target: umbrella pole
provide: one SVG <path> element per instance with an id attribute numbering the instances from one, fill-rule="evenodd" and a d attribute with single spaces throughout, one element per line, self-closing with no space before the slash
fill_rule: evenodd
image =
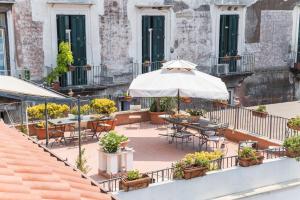
<path id="1" fill-rule="evenodd" d="M 178 89 L 177 100 L 177 109 L 179 115 L 180 109 L 180 98 L 179 91 Z"/>

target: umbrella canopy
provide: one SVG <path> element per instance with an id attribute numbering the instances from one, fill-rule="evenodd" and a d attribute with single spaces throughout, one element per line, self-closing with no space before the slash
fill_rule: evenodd
<path id="1" fill-rule="evenodd" d="M 188 61 L 182 60 L 171 60 L 173 61 L 169 61 L 165 63 L 164 63 L 162 68 L 165 69 L 180 69 L 191 70 L 195 70 L 197 66 L 197 65 Z"/>
<path id="2" fill-rule="evenodd" d="M 162 69 L 144 74 L 139 75 L 138 77 L 133 80 L 129 88 L 129 92 L 131 96 L 136 97 L 174 97 L 178 96 L 185 97 L 199 98 L 215 100 L 227 100 L 229 96 L 225 83 L 221 79 L 207 74 L 191 68 L 177 67 L 169 67 L 173 64 L 170 62 L 166 62 Z M 184 62 L 191 63 L 186 61 Z M 179 62 L 183 63 L 182 61 Z"/>

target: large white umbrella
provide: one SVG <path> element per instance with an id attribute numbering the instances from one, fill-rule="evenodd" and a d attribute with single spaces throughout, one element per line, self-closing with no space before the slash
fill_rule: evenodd
<path id="1" fill-rule="evenodd" d="M 229 95 L 225 83 L 221 79 L 202 72 L 196 70 L 196 65 L 187 61 L 179 60 L 165 62 L 162 69 L 140 75 L 133 80 L 129 88 L 129 94 L 133 97 L 174 97 L 179 96 L 183 97 L 200 98 L 214 100 L 228 100 Z"/>

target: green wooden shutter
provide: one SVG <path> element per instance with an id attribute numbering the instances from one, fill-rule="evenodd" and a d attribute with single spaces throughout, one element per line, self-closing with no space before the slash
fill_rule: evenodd
<path id="1" fill-rule="evenodd" d="M 164 58 L 164 50 L 165 26 L 165 20 L 164 16 L 153 16 L 153 35 L 152 54 L 152 60 L 153 62 L 162 61 Z"/>
<path id="2" fill-rule="evenodd" d="M 151 16 L 142 16 L 142 63 L 144 63 L 146 61 L 150 61 L 150 57 L 149 52 L 150 44 L 149 46 L 150 38 L 149 30 L 151 27 Z M 142 67 L 142 73 L 144 73 L 148 72 L 148 68 L 146 67 Z"/>
<path id="3" fill-rule="evenodd" d="M 85 20 L 85 16 L 81 15 L 72 15 L 71 17 L 70 15 L 71 33 L 71 43 L 72 51 L 74 59 L 74 64 L 72 65 L 79 66 L 83 66 L 87 64 L 86 55 L 86 35 Z M 73 72 L 72 73 L 72 85 L 83 85 L 87 84 L 87 71 L 85 70 L 81 67 L 77 67 L 75 71 Z"/>
<path id="4" fill-rule="evenodd" d="M 66 35 L 66 29 L 70 29 L 69 18 L 67 15 L 58 15 L 56 16 L 57 26 L 57 42 L 58 40 L 57 49 L 59 45 L 62 42 L 67 40 Z M 59 77 L 60 86 L 62 87 L 66 87 L 68 82 L 67 75 L 66 73 Z"/>
<path id="5" fill-rule="evenodd" d="M 300 20 L 299 18 L 299 22 L 298 35 L 298 41 L 297 56 L 297 63 L 299 63 L 300 61 Z"/>

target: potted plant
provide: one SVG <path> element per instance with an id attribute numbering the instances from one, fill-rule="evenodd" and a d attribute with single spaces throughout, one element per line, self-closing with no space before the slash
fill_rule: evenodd
<path id="1" fill-rule="evenodd" d="M 145 67 L 151 66 L 149 65 L 151 64 L 149 60 L 145 60 L 143 64 Z"/>
<path id="2" fill-rule="evenodd" d="M 73 55 L 71 50 L 70 45 L 68 42 L 61 42 L 59 45 L 59 51 L 58 53 L 56 63 L 57 61 L 57 65 L 52 71 L 46 78 L 47 83 L 52 86 L 52 83 L 56 82 L 59 76 L 60 76 L 66 73 L 71 65 L 74 61 Z M 56 89 L 56 87 L 58 85 L 54 85 Z"/>
<path id="3" fill-rule="evenodd" d="M 300 116 L 297 116 L 297 117 L 289 119 L 287 123 L 288 128 L 295 130 L 300 131 Z"/>
<path id="4" fill-rule="evenodd" d="M 284 146 L 286 150 L 286 156 L 292 158 L 300 157 L 300 136 L 293 136 L 295 137 L 286 138 L 283 144 L 283 148 Z"/>
<path id="5" fill-rule="evenodd" d="M 68 71 L 72 71 L 70 72 L 75 71 L 76 67 L 77 66 L 74 66 L 71 64 L 66 65 L 68 66 Z"/>
<path id="6" fill-rule="evenodd" d="M 218 151 L 214 151 L 216 152 L 197 152 L 193 154 L 188 154 L 181 160 L 172 165 L 175 169 L 173 175 L 175 179 L 180 179 L 184 178 L 185 179 L 189 179 L 201 176 L 204 176 L 208 170 L 214 170 L 216 167 L 210 161 L 219 159 L 223 156 L 222 152 Z"/>
<path id="7" fill-rule="evenodd" d="M 189 97 L 181 97 L 181 101 L 184 103 L 188 104 L 192 102 L 192 99 Z"/>
<path id="8" fill-rule="evenodd" d="M 90 111 L 90 107 L 87 103 L 86 105 L 80 106 L 80 117 L 82 118 L 83 115 L 88 115 Z M 71 114 L 72 114 L 74 119 L 78 120 L 78 114 L 79 116 L 78 110 L 78 106 L 74 106 L 71 110 Z"/>
<path id="9" fill-rule="evenodd" d="M 139 189 L 148 187 L 151 182 L 151 178 L 146 174 L 139 174 L 141 173 L 137 170 L 131 170 L 133 171 L 128 171 L 126 176 L 122 177 L 122 178 L 120 182 L 120 188 L 127 192 L 127 191 Z"/>
<path id="10" fill-rule="evenodd" d="M 240 151 L 238 155 L 238 159 L 239 165 L 243 167 L 247 167 L 255 165 L 262 164 L 264 157 L 257 151 L 251 147 L 246 147 L 241 150 Z"/>
<path id="11" fill-rule="evenodd" d="M 121 135 L 120 138 L 120 147 L 121 149 L 125 149 L 128 145 L 130 141 L 131 140 L 127 139 L 129 138 L 123 135 Z"/>
<path id="12" fill-rule="evenodd" d="M 158 98 L 154 100 L 150 107 L 149 114 L 150 112 L 150 119 L 152 124 L 161 124 L 165 123 L 164 119 L 160 118 L 159 116 L 167 113 L 172 111 L 176 106 L 176 103 L 174 98 L 169 97 L 165 97 L 163 98 Z"/>
<path id="13" fill-rule="evenodd" d="M 87 64 L 84 66 L 84 68 L 86 71 L 90 71 L 92 67 L 91 65 Z"/>
<path id="14" fill-rule="evenodd" d="M 262 118 L 266 118 L 268 114 L 267 110 L 265 105 L 260 105 L 254 110 L 252 110 L 253 117 L 254 116 L 260 117 Z"/>
<path id="15" fill-rule="evenodd" d="M 206 113 L 207 112 L 203 109 L 187 109 L 186 111 L 189 115 L 190 113 L 190 118 L 192 121 L 193 122 L 198 121 L 200 117 L 204 117 Z"/>
<path id="16" fill-rule="evenodd" d="M 121 98 L 121 100 L 125 101 L 129 101 L 128 102 L 132 100 L 132 98 L 128 93 L 127 91 L 125 94 L 124 92 L 124 94 Z"/>
<path id="17" fill-rule="evenodd" d="M 235 56 L 236 60 L 241 60 L 241 56 L 239 55 L 237 55 Z"/>
<path id="18" fill-rule="evenodd" d="M 216 108 L 227 108 L 228 104 L 229 103 L 225 100 L 214 100 L 213 103 L 213 107 Z"/>

